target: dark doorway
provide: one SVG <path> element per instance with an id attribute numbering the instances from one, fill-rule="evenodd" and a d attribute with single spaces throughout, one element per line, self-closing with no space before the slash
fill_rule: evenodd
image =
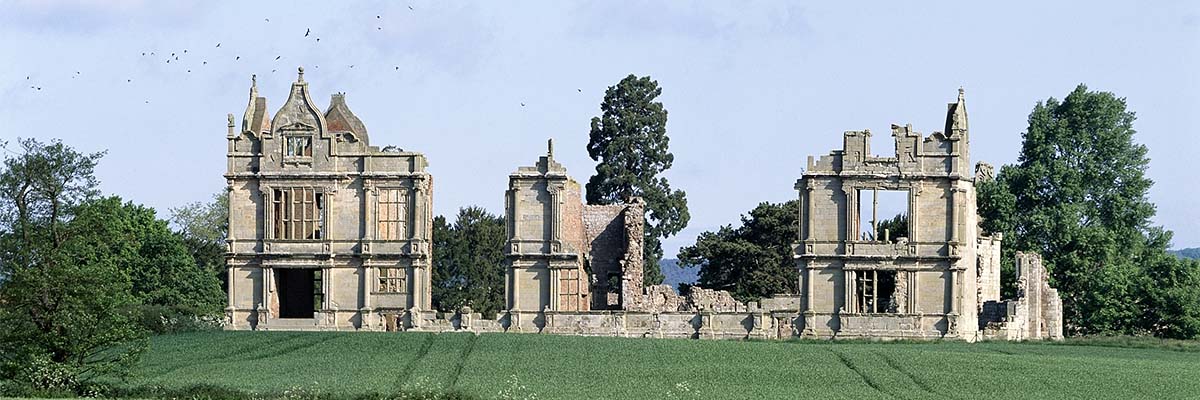
<path id="1" fill-rule="evenodd" d="M 280 318 L 313 318 L 315 310 L 320 309 L 321 297 L 321 270 L 307 269 L 276 269 L 276 282 L 279 301 Z"/>

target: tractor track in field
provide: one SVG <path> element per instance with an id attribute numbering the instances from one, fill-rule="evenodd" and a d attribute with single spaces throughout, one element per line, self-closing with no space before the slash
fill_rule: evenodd
<path id="1" fill-rule="evenodd" d="M 249 357 L 243 359 L 239 359 L 239 361 L 255 361 L 284 355 L 305 349 L 314 347 L 329 341 L 337 339 L 340 336 L 332 335 L 328 335 L 327 337 L 310 343 L 302 343 L 295 345 L 286 347 L 273 352 L 265 352 Z"/>
<path id="2" fill-rule="evenodd" d="M 396 386 L 400 388 L 404 387 L 405 382 L 407 382 L 418 365 L 418 364 L 429 352 L 437 334 L 428 334 L 427 338 L 422 344 L 416 355 L 406 365 L 404 369 L 398 378 Z"/>
<path id="3" fill-rule="evenodd" d="M 478 340 L 478 335 L 472 334 L 470 342 L 463 351 L 455 368 L 454 375 L 449 386 L 451 388 L 455 387 L 458 382 L 468 358 L 472 354 Z"/>
<path id="4" fill-rule="evenodd" d="M 923 391 L 929 394 L 936 395 L 942 395 L 936 392 L 929 383 L 914 374 L 905 368 L 892 357 L 882 352 L 877 351 L 873 351 L 873 353 L 882 358 L 888 366 L 904 375 L 918 387 Z"/>
<path id="5" fill-rule="evenodd" d="M 828 350 L 836 356 L 842 364 L 858 375 L 862 379 L 867 386 L 890 398 L 895 398 L 896 396 L 886 391 L 872 378 L 861 370 L 844 354 L 836 350 L 829 348 Z"/>
<path id="6" fill-rule="evenodd" d="M 231 352 L 225 356 L 211 358 L 202 362 L 191 364 L 181 364 L 156 372 L 159 376 L 170 374 L 173 372 L 193 366 L 246 362 L 279 356 L 322 344 L 327 341 L 333 340 L 338 337 L 330 335 L 329 337 L 321 340 L 288 346 L 276 351 L 272 351 L 270 347 L 263 346 L 259 344 L 250 344 L 238 347 L 238 350 Z M 297 335 L 282 341 L 281 344 L 288 344 L 305 338 L 305 336 Z"/>

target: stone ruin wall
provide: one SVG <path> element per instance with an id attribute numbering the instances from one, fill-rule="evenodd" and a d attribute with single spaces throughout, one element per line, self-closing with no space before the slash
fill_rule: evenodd
<path id="1" fill-rule="evenodd" d="M 586 247 L 585 257 L 591 279 L 596 287 L 592 304 L 592 309 L 618 309 L 621 304 L 620 288 L 610 288 L 610 276 L 621 276 L 623 258 L 626 253 L 625 230 L 624 216 L 626 207 L 623 203 L 613 205 L 582 205 L 582 222 Z"/>
<path id="2" fill-rule="evenodd" d="M 1035 253 L 1026 253 L 1018 252 L 1016 256 L 1017 282 L 1017 298 L 1001 301 L 990 301 L 984 304 L 980 319 L 983 337 L 988 339 L 1025 340 L 1045 339 L 1058 340 L 1063 339 L 1062 301 L 1058 291 L 1050 286 L 1041 256 Z"/>

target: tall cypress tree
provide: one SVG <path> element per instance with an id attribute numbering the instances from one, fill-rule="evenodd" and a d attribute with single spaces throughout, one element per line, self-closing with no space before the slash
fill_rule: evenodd
<path id="1" fill-rule="evenodd" d="M 611 204 L 627 201 L 633 197 L 641 197 L 645 201 L 647 214 L 644 236 L 645 284 L 659 284 L 664 279 L 658 264 L 663 255 L 661 239 L 681 231 L 690 219 L 685 193 L 681 190 L 672 190 L 667 180 L 660 175 L 672 166 L 674 156 L 668 151 L 669 141 L 666 130 L 667 110 L 656 99 L 661 93 L 661 87 L 649 77 L 638 77 L 632 74 L 607 89 L 601 106 L 602 116 L 592 117 L 588 150 L 591 159 L 598 161 L 595 173 L 586 185 L 588 204 Z"/>

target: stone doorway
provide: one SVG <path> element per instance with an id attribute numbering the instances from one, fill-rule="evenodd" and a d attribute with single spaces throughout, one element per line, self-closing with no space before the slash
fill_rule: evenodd
<path id="1" fill-rule="evenodd" d="M 276 269 L 276 275 L 275 279 L 279 301 L 279 318 L 313 318 L 316 310 L 321 309 L 322 297 L 321 291 L 322 283 L 321 269 Z"/>

